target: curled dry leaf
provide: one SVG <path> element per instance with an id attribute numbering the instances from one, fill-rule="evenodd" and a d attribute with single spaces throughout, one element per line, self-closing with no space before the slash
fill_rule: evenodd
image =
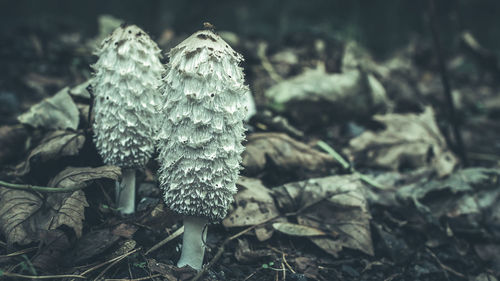
<path id="1" fill-rule="evenodd" d="M 455 172 L 446 179 L 438 180 L 432 180 L 423 184 L 419 183 L 402 187 L 397 191 L 396 195 L 399 201 L 408 206 L 415 206 L 420 213 L 427 219 L 429 223 L 437 224 L 445 218 L 453 231 L 456 226 L 458 232 L 462 229 L 477 230 L 483 227 L 490 229 L 493 235 L 500 236 L 500 206 L 498 203 L 500 200 L 500 184 L 497 182 L 500 175 L 499 169 L 477 168 L 468 168 Z"/>
<path id="2" fill-rule="evenodd" d="M 292 171 L 303 170 L 311 172 L 323 171 L 335 165 L 336 161 L 329 155 L 316 150 L 307 145 L 297 141 L 282 133 L 255 133 L 247 137 L 247 142 L 246 149 L 243 154 L 243 166 L 247 175 L 255 175 L 265 170 L 266 165 L 271 164 L 267 162 L 270 160 L 279 168 L 289 172 Z"/>
<path id="3" fill-rule="evenodd" d="M 276 207 L 272 196 L 270 195 L 271 191 L 262 185 L 261 180 L 243 177 L 240 177 L 237 183 L 238 188 L 238 192 L 235 196 L 235 207 L 231 209 L 228 216 L 223 221 L 223 225 L 226 227 L 237 227 L 250 226 L 262 223 L 273 217 L 277 217 L 279 213 Z M 264 227 L 259 227 L 255 230 L 257 238 L 261 241 L 267 240 L 271 237 L 273 232 L 272 229 L 268 229 Z"/>
<path id="4" fill-rule="evenodd" d="M 293 231 L 294 235 L 308 236 L 311 241 L 330 254 L 336 256 L 345 247 L 358 250 L 373 256 L 373 247 L 371 238 L 370 225 L 371 216 L 368 210 L 368 204 L 363 195 L 363 184 L 356 175 L 345 175 L 313 179 L 286 184 L 274 189 L 275 198 L 280 208 L 285 212 L 297 212 L 297 221 L 299 225 L 307 227 L 308 231 Z M 324 235 L 311 236 L 311 229 L 315 229 L 317 234 L 324 233 Z M 290 232 L 290 223 L 284 229 Z M 294 230 L 299 229 L 295 225 Z"/>
<path id="5" fill-rule="evenodd" d="M 43 139 L 39 145 L 32 150 L 26 160 L 17 166 L 16 176 L 20 176 L 25 175 L 30 172 L 31 166 L 37 162 L 45 162 L 49 160 L 57 159 L 64 156 L 72 156 L 77 155 L 83 146 L 85 141 L 85 137 L 84 134 L 67 131 L 55 131 L 50 133 Z"/>
<path id="6" fill-rule="evenodd" d="M 49 182 L 49 186 L 54 186 L 64 188 L 66 188 L 77 185 L 83 186 L 87 185 L 89 181 L 107 178 L 105 179 L 118 180 L 121 176 L 121 168 L 114 166 L 102 166 L 97 168 L 85 167 L 69 167 L 61 172 L 57 175 Z"/>
<path id="7" fill-rule="evenodd" d="M 12 244 L 17 243 L 24 245 L 38 239 L 36 231 L 36 225 L 33 225 L 34 215 L 41 207 L 43 203 L 40 197 L 30 192 L 10 189 L 0 187 L 0 228 L 8 243 Z"/>
<path id="8" fill-rule="evenodd" d="M 51 97 L 45 99 L 30 108 L 30 110 L 18 117 L 19 122 L 36 128 L 53 129 L 71 129 L 76 130 L 79 122 L 79 112 L 77 107 L 69 94 L 69 88 L 66 87 Z"/>
<path id="9" fill-rule="evenodd" d="M 327 74 L 323 68 L 308 70 L 297 76 L 274 85 L 265 92 L 266 97 L 275 105 L 275 109 L 282 111 L 286 111 L 296 122 L 309 124 L 329 120 L 341 120 L 358 118 L 361 116 L 366 116 L 372 113 L 387 109 L 392 106 L 386 95 L 385 89 L 375 76 L 365 71 L 358 68 L 352 69 L 343 73 Z"/>
<path id="10" fill-rule="evenodd" d="M 358 165 L 395 170 L 406 168 L 432 167 L 438 175 L 442 177 L 450 174 L 458 163 L 458 159 L 447 147 L 445 140 L 436 124 L 434 112 L 431 107 L 427 107 L 423 113 L 419 114 L 394 114 L 378 115 L 374 116 L 375 120 L 385 125 L 385 129 L 377 132 L 367 131 L 356 138 L 350 141 L 349 146 L 344 152 L 352 157 Z"/>
<path id="11" fill-rule="evenodd" d="M 41 240 L 42 234 L 49 230 L 56 230 L 60 225 L 65 225 L 73 229 L 78 237 L 82 235 L 82 222 L 84 218 L 84 208 L 88 206 L 85 195 L 81 189 L 71 193 L 53 193 L 48 195 L 45 199 L 40 195 L 28 191 L 0 188 L 0 229 L 7 239 L 8 244 L 18 243 L 21 244 L 27 244 L 31 242 Z M 109 166 L 95 168 L 68 168 L 56 176 L 51 182 L 52 186 L 64 188 L 76 185 L 86 186 L 93 180 L 106 178 L 116 180 L 121 176 L 119 167 Z"/>

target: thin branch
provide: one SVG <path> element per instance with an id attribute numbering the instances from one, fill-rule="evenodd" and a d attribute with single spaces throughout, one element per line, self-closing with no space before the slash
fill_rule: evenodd
<path id="1" fill-rule="evenodd" d="M 130 251 L 120 256 L 118 256 L 110 260 L 106 261 L 91 268 L 81 273 L 81 275 L 85 275 L 105 265 L 110 263 L 114 263 L 116 261 L 120 261 L 126 257 L 140 250 L 142 248 L 137 248 L 135 249 Z"/>
<path id="2" fill-rule="evenodd" d="M 16 184 L 10 183 L 3 181 L 0 180 L 0 187 L 4 187 L 6 188 L 19 190 L 30 191 L 35 191 L 45 193 L 62 193 L 73 192 L 84 188 L 85 186 L 84 184 L 66 188 L 47 187 L 34 185 L 24 184 Z"/>
<path id="3" fill-rule="evenodd" d="M 162 274 L 155 274 L 153 275 L 139 278 L 131 279 L 105 279 L 105 281 L 140 281 L 149 280 L 158 277 L 162 277 Z"/>
<path id="4" fill-rule="evenodd" d="M 184 231 L 184 226 L 182 226 L 173 233 L 163 240 L 158 243 L 148 250 L 146 252 L 144 255 L 147 255 L 152 252 L 158 249 L 170 241 L 176 238 L 181 235 Z"/>
<path id="5" fill-rule="evenodd" d="M 430 27 L 432 35 L 434 48 L 438 60 L 439 72 L 440 70 L 442 84 L 448 107 L 449 121 L 452 127 L 453 133 L 456 143 L 456 148 L 461 158 L 465 165 L 467 165 L 467 157 L 465 151 L 465 149 L 460 131 L 456 111 L 454 104 L 448 74 L 445 65 L 441 46 L 440 35 L 437 26 L 437 22 L 435 10 L 435 5 L 434 0 L 429 0 L 429 7 Z"/>
<path id="6" fill-rule="evenodd" d="M 0 277 L 4 276 L 9 277 L 17 278 L 30 279 L 54 279 L 71 278 L 86 279 L 87 277 L 79 275 L 46 275 L 38 276 L 30 275 L 16 274 L 18 273 L 5 272 L 0 270 Z"/>

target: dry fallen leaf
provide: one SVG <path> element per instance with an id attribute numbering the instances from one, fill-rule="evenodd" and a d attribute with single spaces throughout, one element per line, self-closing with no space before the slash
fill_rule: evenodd
<path id="1" fill-rule="evenodd" d="M 0 187 L 0 229 L 6 238 L 7 242 L 11 244 L 18 243 L 22 245 L 28 244 L 34 240 L 38 239 L 35 227 L 30 223 L 34 220 L 33 214 L 37 212 L 41 207 L 43 203 L 40 197 L 31 192 L 9 189 Z"/>
<path id="2" fill-rule="evenodd" d="M 42 234 L 49 230 L 54 230 L 63 224 L 74 230 L 77 237 L 80 237 L 82 232 L 82 222 L 84 218 L 84 208 L 88 206 L 85 195 L 81 189 L 70 193 L 54 193 L 47 195 L 44 203 L 44 198 L 40 195 L 28 191 L 8 189 L 2 187 L 0 190 L 0 229 L 7 239 L 8 244 L 18 243 L 23 245 L 31 242 L 41 240 Z M 116 180 L 121 176 L 120 168 L 113 166 L 105 166 L 96 168 L 68 168 L 57 175 L 51 182 L 52 186 L 56 187 L 65 188 L 76 185 L 86 186 L 93 180 L 106 178 Z"/>
<path id="3" fill-rule="evenodd" d="M 383 130 L 377 132 L 367 131 L 349 142 L 349 147 L 344 152 L 352 157 L 358 166 L 365 166 L 395 170 L 409 168 L 432 167 L 440 177 L 442 177 L 450 174 L 458 163 L 457 157 L 447 148 L 445 140 L 436 124 L 434 111 L 428 106 L 422 114 L 394 114 L 378 115 L 374 116 L 375 120 L 382 123 L 387 127 Z"/>
<path id="4" fill-rule="evenodd" d="M 223 221 L 223 225 L 226 227 L 239 227 L 256 225 L 279 215 L 272 196 L 270 195 L 271 191 L 262 185 L 261 180 L 243 177 L 240 177 L 237 184 L 239 190 L 235 197 L 235 202 L 236 208 L 232 209 L 227 217 Z M 264 227 L 258 227 L 255 232 L 258 239 L 262 241 L 269 239 L 272 235 L 273 231 Z"/>
<path id="5" fill-rule="evenodd" d="M 386 91 L 380 82 L 372 74 L 358 68 L 350 69 L 342 73 L 326 73 L 322 67 L 317 69 L 308 69 L 299 75 L 286 80 L 282 81 L 271 87 L 265 92 L 265 96 L 271 101 L 277 111 L 286 111 L 296 122 L 305 123 L 315 123 L 323 121 L 328 116 L 332 120 L 341 120 L 357 118 L 368 115 L 371 113 L 387 109 L 392 106 L 386 95 Z"/>
<path id="6" fill-rule="evenodd" d="M 297 141 L 282 133 L 257 133 L 248 135 L 246 149 L 242 156 L 243 160 L 243 166 L 247 175 L 255 175 L 265 170 L 271 159 L 273 165 L 285 171 L 290 172 L 300 170 L 308 171 L 317 173 L 325 170 L 329 167 L 335 166 L 337 162 L 329 155 L 314 149 L 307 145 Z"/>
<path id="7" fill-rule="evenodd" d="M 304 181 L 290 183 L 273 189 L 276 201 L 283 212 L 297 212 L 297 222 L 302 226 L 308 227 L 308 231 L 295 231 L 293 235 L 300 235 L 308 237 L 314 243 L 327 252 L 335 256 L 345 247 L 358 250 L 370 255 L 374 255 L 370 229 L 371 216 L 368 210 L 368 204 L 363 195 L 363 184 L 355 174 L 312 179 Z M 313 232 L 319 235 L 311 237 Z M 285 225 L 290 230 L 290 225 Z M 325 235 L 320 235 L 321 231 Z"/>
<path id="8" fill-rule="evenodd" d="M 77 155 L 83 146 L 85 141 L 85 137 L 83 134 L 69 131 L 55 131 L 50 133 L 43 139 L 39 145 L 32 150 L 26 160 L 18 165 L 17 168 L 16 175 L 19 176 L 25 175 L 30 172 L 32 165 L 50 160 L 57 159 L 64 156 L 72 156 Z"/>
<path id="9" fill-rule="evenodd" d="M 76 130 L 79 122 L 79 111 L 68 92 L 70 88 L 66 87 L 53 96 L 43 100 L 39 103 L 31 107 L 29 110 L 18 117 L 19 122 L 36 128 L 53 129 L 71 129 Z"/>
<path id="10" fill-rule="evenodd" d="M 318 229 L 312 227 L 296 224 L 286 222 L 283 222 L 279 223 L 273 223 L 273 228 L 285 234 L 293 236 L 323 236 L 327 235 L 326 233 Z"/>
<path id="11" fill-rule="evenodd" d="M 452 230 L 455 228 L 461 229 L 466 228 L 470 230 L 475 229 L 479 229 L 481 226 L 489 228 L 493 235 L 500 235 L 500 205 L 497 203 L 500 199 L 500 190 L 498 180 L 500 173 L 499 169 L 477 168 L 468 168 L 455 172 L 446 179 L 438 180 L 432 180 L 428 182 L 408 185 L 398 189 L 396 193 L 397 199 L 402 203 L 408 206 L 415 206 L 420 214 L 421 214 L 432 224 L 437 224 L 445 218 Z"/>

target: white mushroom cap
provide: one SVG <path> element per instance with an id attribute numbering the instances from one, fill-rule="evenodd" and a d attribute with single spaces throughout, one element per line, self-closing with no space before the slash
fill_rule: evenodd
<path id="1" fill-rule="evenodd" d="M 249 89 L 244 83 L 243 69 L 237 65 L 244 59 L 217 35 L 208 29 L 195 33 L 170 51 L 170 61 L 164 81 L 163 98 L 167 101 L 162 109 L 164 120 L 159 132 L 160 183 L 165 192 L 164 199 L 170 208 L 184 215 L 205 217 L 212 221 L 217 221 L 225 217 L 236 190 L 235 184 L 239 173 L 241 159 L 240 155 L 244 148 L 241 144 L 244 138 L 243 120 L 246 114 L 245 95 Z"/>
<path id="2" fill-rule="evenodd" d="M 95 97 L 93 110 L 95 115 L 93 127 L 95 135 L 94 141 L 105 163 L 122 167 L 131 168 L 143 167 L 150 157 L 154 150 L 154 138 L 157 128 L 156 117 L 159 98 L 158 88 L 161 84 L 161 76 L 164 70 L 163 66 L 160 61 L 160 50 L 154 41 L 142 30 L 134 25 L 118 27 L 109 37 L 105 39 L 96 53 L 99 57 L 98 61 L 93 65 L 95 76 L 92 84 Z"/>

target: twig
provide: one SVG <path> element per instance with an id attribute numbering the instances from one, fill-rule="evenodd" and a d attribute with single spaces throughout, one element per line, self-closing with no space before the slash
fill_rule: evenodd
<path id="1" fill-rule="evenodd" d="M 260 268 L 256 270 L 249 275 L 244 279 L 242 280 L 245 281 L 246 281 L 256 274 L 257 272 Z"/>
<path id="2" fill-rule="evenodd" d="M 200 271 L 199 271 L 191 281 L 195 281 L 200 280 L 207 271 L 219 260 L 223 253 L 226 245 L 233 240 L 245 234 L 261 225 L 266 224 L 274 220 L 279 218 L 281 216 L 275 216 L 270 218 L 269 218 L 262 222 L 258 224 L 251 226 L 232 236 L 224 240 L 224 241 L 219 248 L 217 252 L 210 262 Z"/>
<path id="3" fill-rule="evenodd" d="M 437 256 L 428 248 L 426 248 L 426 250 L 436 261 L 444 271 L 445 275 L 447 275 L 446 272 L 447 271 L 455 275 L 464 279 L 467 279 L 467 277 L 463 274 L 459 272 L 455 271 L 455 270 L 448 266 L 443 264 Z"/>
<path id="4" fill-rule="evenodd" d="M 286 255 L 287 254 L 283 253 L 282 258 L 285 264 L 294 275 L 296 273 L 294 269 L 290 266 L 286 259 Z"/>
<path id="5" fill-rule="evenodd" d="M 139 278 L 131 279 L 103 279 L 106 281 L 140 281 L 152 279 L 157 277 L 161 277 L 163 275 L 161 274 L 155 274 L 153 275 Z"/>
<path id="6" fill-rule="evenodd" d="M 118 260 L 121 260 L 126 257 L 140 250 L 140 248 L 137 248 L 133 250 L 120 256 L 114 258 L 110 260 L 104 262 L 84 271 L 81 275 L 85 275 L 107 264 L 112 263 Z"/>
<path id="7" fill-rule="evenodd" d="M 449 114 L 449 122 L 451 123 L 454 137 L 456 142 L 456 148 L 461 158 L 465 165 L 467 165 L 467 158 L 464 147 L 462 138 L 459 127 L 452 95 L 451 92 L 451 88 L 449 80 L 447 71 L 445 67 L 443 55 L 441 45 L 439 32 L 437 27 L 437 23 L 435 9 L 435 5 L 434 0 L 429 0 L 429 5 L 430 27 L 432 35 L 434 49 L 437 56 L 439 69 L 440 71 L 443 88 L 447 103 Z"/>
<path id="8" fill-rule="evenodd" d="M 0 187 L 4 187 L 6 188 L 19 190 L 30 191 L 35 191 L 45 193 L 62 193 L 73 192 L 84 188 L 86 186 L 84 185 L 79 185 L 67 188 L 63 188 L 47 187 L 34 185 L 26 184 L 16 184 L 10 183 L 3 181 L 0 180 Z"/>
<path id="9" fill-rule="evenodd" d="M 0 277 L 2 276 L 18 278 L 29 279 L 54 279 L 71 278 L 86 279 L 87 277 L 80 275 L 44 275 L 40 276 L 28 275 L 19 274 L 15 273 L 7 272 L 0 270 Z"/>
<path id="10" fill-rule="evenodd" d="M 33 247 L 24 249 L 8 254 L 4 255 L 0 255 L 0 258 L 7 258 L 16 256 L 28 253 L 29 252 L 33 251 L 38 249 L 38 247 Z"/>
<path id="11" fill-rule="evenodd" d="M 281 262 L 282 270 L 283 277 L 281 278 L 284 280 L 286 280 L 286 269 L 284 263 L 285 262 Z"/>
<path id="12" fill-rule="evenodd" d="M 95 280 L 99 280 L 109 269 L 124 259 L 131 254 L 132 250 L 131 252 L 125 254 L 118 257 L 118 259 L 117 259 L 108 265 L 104 270 L 99 273 L 95 279 Z"/>
<path id="13" fill-rule="evenodd" d="M 164 245 L 170 241 L 176 238 L 181 235 L 184 231 L 184 226 L 182 226 L 173 233 L 163 240 L 152 247 L 147 251 L 146 251 L 144 255 L 147 255 L 152 252 L 156 250 Z"/>

